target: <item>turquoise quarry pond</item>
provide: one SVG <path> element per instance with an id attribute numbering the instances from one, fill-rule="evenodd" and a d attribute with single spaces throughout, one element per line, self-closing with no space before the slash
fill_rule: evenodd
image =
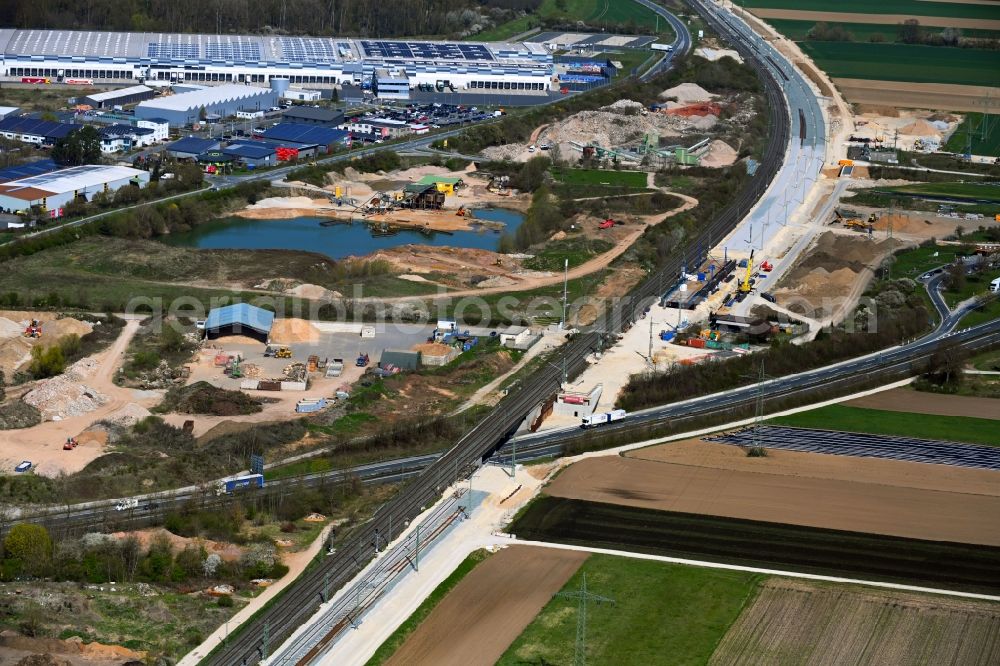
<path id="1" fill-rule="evenodd" d="M 464 231 L 426 235 L 418 231 L 402 231 L 390 236 L 374 236 L 366 225 L 358 223 L 320 227 L 321 218 L 299 217 L 279 220 L 256 220 L 233 218 L 206 223 L 189 232 L 174 234 L 164 239 L 168 244 L 206 249 L 281 249 L 317 252 L 336 259 L 354 255 L 365 255 L 382 249 L 409 244 L 419 244 L 497 250 L 502 235 L 494 230 Z M 525 217 L 519 212 L 506 209 L 477 209 L 474 213 L 477 219 L 502 222 L 506 224 L 506 233 L 514 233 Z"/>

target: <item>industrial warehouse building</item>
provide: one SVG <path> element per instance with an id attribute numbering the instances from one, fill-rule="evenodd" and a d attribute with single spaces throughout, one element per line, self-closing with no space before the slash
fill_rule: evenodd
<path id="1" fill-rule="evenodd" d="M 179 139 L 171 143 L 166 147 L 166 151 L 169 156 L 179 160 L 194 160 L 200 155 L 207 152 L 219 150 L 222 145 L 218 140 L 188 136 Z"/>
<path id="2" fill-rule="evenodd" d="M 81 124 L 69 123 L 61 123 L 53 121 L 43 120 L 22 116 L 9 116 L 0 121 L 0 136 L 12 140 L 41 145 L 50 145 L 59 139 L 64 138 L 83 127 Z"/>
<path id="3" fill-rule="evenodd" d="M 231 335 L 238 335 L 251 337 L 267 343 L 275 315 L 272 312 L 244 303 L 211 309 L 205 321 L 204 334 L 209 339 L 215 339 Z"/>
<path id="4" fill-rule="evenodd" d="M 345 122 L 345 116 L 343 111 L 305 106 L 297 106 L 285 110 L 282 114 L 283 121 L 309 125 L 316 125 L 326 127 L 336 127 Z"/>
<path id="5" fill-rule="evenodd" d="M 122 187 L 131 186 L 143 187 L 148 184 L 150 176 L 148 172 L 126 167 L 114 166 L 82 165 L 0 183 L 0 212 L 25 212 L 36 207 L 53 218 L 60 217 L 64 206 L 77 199 L 89 201 L 99 192 L 113 193 Z"/>
<path id="6" fill-rule="evenodd" d="M 96 109 L 103 109 L 134 104 L 154 98 L 156 94 L 154 90 L 144 85 L 138 85 L 125 88 L 92 94 L 81 98 L 81 102 L 91 106 Z"/>
<path id="7" fill-rule="evenodd" d="M 259 110 L 270 108 L 277 104 L 279 96 L 277 92 L 268 88 L 242 85 L 229 84 L 216 86 L 142 102 L 135 108 L 135 116 L 140 119 L 155 118 L 165 118 L 172 127 L 180 127 L 199 122 L 202 118 L 202 114 L 224 117 L 234 116 L 238 110 L 248 109 Z"/>
<path id="8" fill-rule="evenodd" d="M 282 122 L 265 131 L 262 136 L 265 141 L 277 142 L 286 147 L 296 149 L 308 146 L 320 146 L 320 152 L 330 152 L 350 144 L 350 133 L 344 130 L 318 126 Z"/>
<path id="9" fill-rule="evenodd" d="M 268 85 L 275 77 L 293 84 L 306 84 L 314 88 L 331 88 L 345 84 L 368 87 L 377 69 L 390 70 L 411 89 L 423 86 L 481 91 L 542 93 L 550 89 L 554 69 L 552 53 L 541 43 L 440 42 L 270 35 L 231 35 L 1 29 L 0 34 L 0 81 L 19 81 L 24 77 L 78 77 L 91 79 L 97 84 L 147 82 L 160 84 L 178 82 Z"/>

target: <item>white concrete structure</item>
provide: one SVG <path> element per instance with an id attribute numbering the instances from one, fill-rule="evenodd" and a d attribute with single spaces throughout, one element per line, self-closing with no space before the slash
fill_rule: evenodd
<path id="1" fill-rule="evenodd" d="M 281 94 L 282 99 L 308 102 L 319 101 L 321 98 L 321 92 L 318 90 L 311 90 L 291 88 Z"/>
<path id="2" fill-rule="evenodd" d="M 110 194 L 125 186 L 146 186 L 150 177 L 148 172 L 127 167 L 91 165 L 82 165 L 7 182 L 0 185 L 0 209 L 11 212 L 27 211 L 36 206 L 52 218 L 61 217 L 63 206 L 77 199 L 89 201 L 98 193 L 103 192 Z"/>
<path id="3" fill-rule="evenodd" d="M 153 84 L 176 82 L 219 84 L 240 83 L 266 85 L 274 78 L 287 79 L 290 84 L 307 84 L 311 88 L 331 88 L 346 83 L 366 86 L 378 68 L 404 72 L 411 88 L 424 84 L 453 86 L 456 90 L 544 92 L 550 88 L 553 71 L 552 56 L 543 44 L 527 43 L 440 42 L 267 35 L 228 35 L 0 29 L 0 82 L 43 77 L 58 83 L 60 77 L 89 78 L 97 84 L 139 82 Z"/>
<path id="4" fill-rule="evenodd" d="M 169 124 L 166 119 L 158 118 L 150 118 L 146 119 L 138 119 L 134 121 L 137 127 L 154 130 L 151 138 L 153 142 L 166 141 L 169 137 Z"/>

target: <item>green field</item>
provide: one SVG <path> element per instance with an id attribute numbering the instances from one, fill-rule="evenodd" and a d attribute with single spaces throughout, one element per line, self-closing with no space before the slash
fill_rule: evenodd
<path id="1" fill-rule="evenodd" d="M 828 0 L 741 0 L 739 4 L 748 8 L 768 8 L 811 11 L 880 14 L 908 14 L 917 17 L 922 16 L 997 19 L 998 6 L 994 4 L 965 4 L 949 2 L 935 2 L 919 0 L 880 0 L 876 3 L 869 0 L 839 0 L 835 3 Z"/>
<path id="2" fill-rule="evenodd" d="M 969 313 L 962 318 L 960 323 L 964 327 L 970 327 L 985 323 L 996 319 L 1000 319 L 1000 299 L 994 298 L 982 307 Z"/>
<path id="3" fill-rule="evenodd" d="M 755 591 L 761 577 L 750 573 L 708 569 L 597 554 L 592 554 L 563 588 L 564 593 L 579 590 L 584 574 L 589 592 L 613 599 L 616 604 L 589 604 L 587 611 L 587 660 L 593 664 L 639 665 L 653 664 L 690 665 L 706 663 L 720 641 Z M 497 663 L 506 666 L 526 664 L 573 664 L 577 619 L 577 601 L 555 596 L 510 647 Z"/>
<path id="4" fill-rule="evenodd" d="M 837 405 L 830 406 L 769 420 L 768 423 L 795 427 L 827 429 L 840 431 L 902 436 L 979 444 L 994 446 L 1000 446 L 1000 437 L 997 433 L 999 422 L 990 419 L 933 415 L 904 412 L 898 412 Z"/>
<path id="5" fill-rule="evenodd" d="M 968 146 L 971 133 L 971 153 L 977 155 L 1000 156 L 1000 115 L 994 114 L 986 115 L 984 124 L 984 113 L 969 113 L 945 144 L 944 150 L 956 153 L 965 153 Z"/>
<path id="6" fill-rule="evenodd" d="M 898 582 L 907 582 L 963 590 L 1000 591 L 1000 548 L 833 530 L 778 523 L 674 512 L 546 496 L 542 496 L 530 504 L 508 530 L 520 539 L 577 544 L 717 562 Z"/>
<path id="7" fill-rule="evenodd" d="M 831 28 L 839 27 L 849 32 L 854 42 L 869 42 L 874 35 L 880 35 L 883 43 L 893 43 L 897 41 L 898 35 L 898 26 L 889 24 L 858 23 L 848 22 L 826 22 Z M 817 22 L 812 20 L 798 20 L 769 18 L 765 20 L 785 36 L 795 41 L 801 41 L 805 40 L 809 32 Z M 972 38 L 995 39 L 1000 38 L 1000 31 L 990 30 L 962 29 L 962 37 Z M 928 32 L 937 33 L 945 28 L 924 26 Z"/>
<path id="8" fill-rule="evenodd" d="M 807 42 L 799 43 L 803 51 L 815 61 L 830 77 L 901 81 L 921 83 L 940 83 L 995 86 L 1000 82 L 1000 51 L 919 45 L 836 42 Z"/>
<path id="9" fill-rule="evenodd" d="M 1000 184 L 989 183 L 936 182 L 938 183 L 923 183 L 884 188 L 878 188 L 880 192 L 894 192 L 931 197 L 944 197 L 952 199 L 962 199 L 972 201 L 1000 202 Z"/>
<path id="10" fill-rule="evenodd" d="M 1000 276 L 1000 269 L 993 269 L 966 276 L 965 284 L 958 290 L 945 289 L 942 294 L 948 305 L 952 307 L 974 296 L 984 295 L 989 293 L 989 287 L 992 280 Z"/>
<path id="11" fill-rule="evenodd" d="M 894 257 L 890 272 L 892 278 L 910 277 L 914 279 L 929 270 L 952 262 L 957 254 L 957 246 L 934 246 L 916 248 L 902 252 Z"/>
<path id="12" fill-rule="evenodd" d="M 550 170 L 554 178 L 569 185 L 607 186 L 628 187 L 644 189 L 647 185 L 647 173 L 637 171 L 621 171 L 594 169 L 576 169 L 555 167 Z"/>
<path id="13" fill-rule="evenodd" d="M 550 242 L 532 258 L 524 261 L 522 265 L 530 270 L 549 271 L 562 271 L 568 260 L 570 268 L 584 263 L 591 258 L 599 254 L 606 252 L 614 247 L 611 242 L 600 239 L 593 239 L 581 236 Z"/>

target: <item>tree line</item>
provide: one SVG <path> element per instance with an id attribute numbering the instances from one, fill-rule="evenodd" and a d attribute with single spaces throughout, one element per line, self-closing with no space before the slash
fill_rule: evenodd
<path id="1" fill-rule="evenodd" d="M 8 0 L 0 4 L 0 25 L 23 28 L 198 33 L 306 34 L 319 36 L 350 35 L 389 37 L 412 35 L 450 35 L 471 34 L 537 8 L 542 0 L 396 0 L 392 2 L 374 2 L 368 0 L 172 0 L 165 2 L 147 0 Z"/>

